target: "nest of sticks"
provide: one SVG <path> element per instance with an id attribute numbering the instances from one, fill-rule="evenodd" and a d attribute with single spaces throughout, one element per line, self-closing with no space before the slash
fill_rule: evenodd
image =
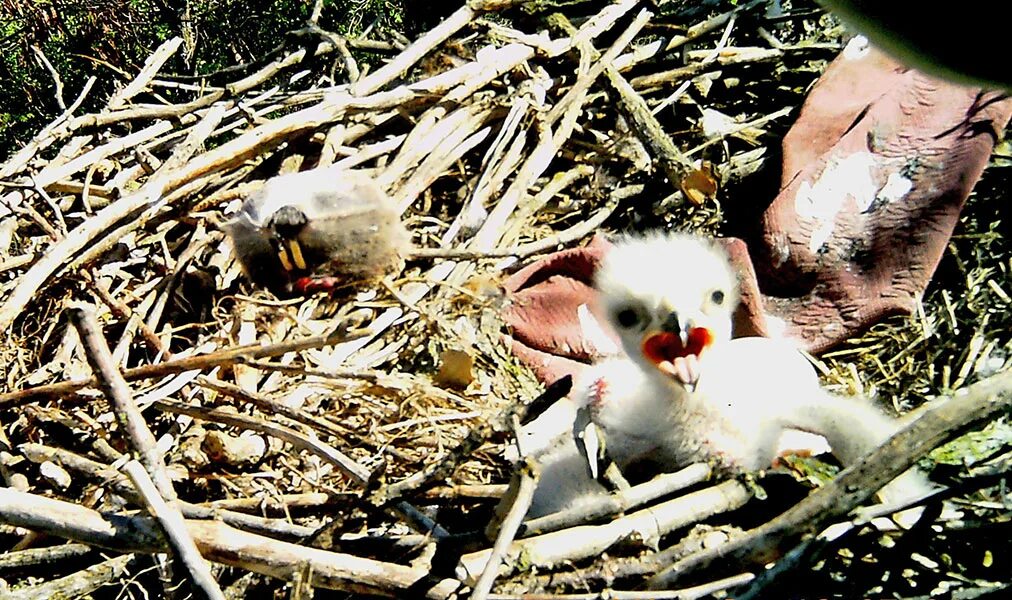
<path id="1" fill-rule="evenodd" d="M 582 242 L 593 232 L 671 227 L 714 234 L 723 224 L 722 202 L 744 202 L 765 185 L 761 176 L 807 87 L 840 48 L 841 27 L 808 6 L 774 17 L 761 15 L 762 2 L 743 2 L 725 12 L 645 6 L 635 0 L 535 9 L 510 0 L 473 0 L 415 41 L 347 39 L 311 24 L 265 60 L 192 80 L 161 72 L 182 41 L 168 40 L 98 113 L 75 114 L 88 91 L 0 168 L 0 304 L 3 426 L 1 444 L 4 597 L 180 595 L 244 597 L 289 586 L 291 598 L 331 593 L 443 599 L 460 595 L 591 592 L 577 597 L 689 598 L 735 590 L 751 597 L 803 581 L 812 596 L 991 591 L 1008 585 L 1008 497 L 995 485 L 1008 471 L 1010 431 L 1001 418 L 935 453 L 965 510 L 964 519 L 933 528 L 928 517 L 908 532 L 846 515 L 909 457 L 912 439 L 926 451 L 1008 405 L 1005 371 L 1010 350 L 1009 245 L 996 226 L 994 207 L 1011 174 L 1007 145 L 999 149 L 921 311 L 877 326 L 821 362 L 830 386 L 915 404 L 982 379 L 906 437 L 784 513 L 799 496 L 797 481 L 819 475 L 795 464 L 801 477 L 712 483 L 708 466 L 698 464 L 620 495 L 597 511 L 520 524 L 533 478 L 522 465 L 499 514 L 493 511 L 512 476 L 502 452 L 531 400 L 561 392 L 542 389 L 501 343 L 501 278 L 533 256 Z M 391 279 L 310 297 L 280 300 L 246 282 L 219 226 L 245 197 L 274 175 L 329 165 L 369 171 L 397 202 L 417 248 L 444 248 L 441 258 L 422 255 Z"/>

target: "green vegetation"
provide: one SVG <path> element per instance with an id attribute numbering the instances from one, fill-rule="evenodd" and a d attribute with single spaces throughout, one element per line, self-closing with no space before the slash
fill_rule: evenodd
<path id="1" fill-rule="evenodd" d="M 29 140 L 46 123 L 62 111 L 56 96 L 56 83 L 40 57 L 44 55 L 62 80 L 62 102 L 71 106 L 92 74 L 98 79 L 77 114 L 102 106 L 110 93 L 132 77 L 155 48 L 165 40 L 178 35 L 184 40 L 183 47 L 169 63 L 166 71 L 183 75 L 203 75 L 235 64 L 256 63 L 285 40 L 285 33 L 303 26 L 313 10 L 313 0 L 0 0 L 0 162 Z M 371 36 L 382 35 L 389 29 L 402 30 L 408 3 L 404 0 L 325 0 L 319 23 L 324 29 L 353 36 L 371 27 Z M 427 16 L 442 14 L 436 7 Z"/>

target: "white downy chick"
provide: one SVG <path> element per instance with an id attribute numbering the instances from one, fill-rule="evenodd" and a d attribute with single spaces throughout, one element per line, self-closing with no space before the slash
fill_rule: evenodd
<path id="1" fill-rule="evenodd" d="M 822 389 L 812 366 L 790 341 L 764 338 L 731 339 L 733 313 L 738 301 L 738 283 L 723 251 L 706 240 L 694 236 L 654 234 L 620 241 L 604 259 L 595 278 L 602 313 L 619 335 L 624 355 L 602 361 L 586 371 L 576 384 L 571 399 L 563 400 L 525 428 L 521 449 L 538 457 L 543 474 L 529 515 L 536 516 L 579 504 L 582 500 L 605 491 L 591 476 L 574 440 L 573 424 L 579 409 L 586 408 L 605 443 L 609 456 L 621 469 L 644 460 L 670 472 L 694 462 L 710 461 L 732 474 L 768 468 L 777 455 L 779 441 L 786 430 L 799 430 L 825 436 L 838 460 L 847 465 L 874 449 L 897 430 L 900 425 L 861 399 L 834 396 Z M 923 493 L 929 485 L 919 473 L 909 473 L 885 490 L 891 500 Z"/>
<path id="2" fill-rule="evenodd" d="M 247 198 L 235 218 L 223 226 L 232 239 L 236 254 L 248 275 L 254 282 L 281 294 L 310 291 L 313 282 L 339 278 L 358 280 L 376 278 L 397 267 L 410 244 L 410 236 L 400 220 L 395 204 L 371 177 L 361 172 L 322 168 L 272 177 L 262 188 Z"/>

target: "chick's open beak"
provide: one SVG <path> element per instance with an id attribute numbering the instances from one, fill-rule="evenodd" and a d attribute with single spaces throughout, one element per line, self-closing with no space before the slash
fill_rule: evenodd
<path id="1" fill-rule="evenodd" d="M 662 331 L 650 334 L 644 337 L 641 347 L 644 356 L 662 372 L 674 378 L 690 389 L 694 387 L 699 378 L 699 358 L 701 353 L 712 344 L 714 337 L 712 332 L 703 326 L 683 329 L 678 332 Z"/>

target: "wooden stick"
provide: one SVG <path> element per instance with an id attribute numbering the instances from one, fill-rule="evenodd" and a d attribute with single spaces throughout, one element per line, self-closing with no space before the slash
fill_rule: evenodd
<path id="1" fill-rule="evenodd" d="M 539 470 L 535 462 L 530 459 L 526 459 L 519 468 L 518 473 L 520 480 L 512 505 L 504 518 L 487 562 L 481 575 L 473 587 L 471 600 L 485 600 L 498 574 L 500 565 L 510 545 L 513 541 L 531 504 L 540 474 Z"/>
<path id="2" fill-rule="evenodd" d="M 130 575 L 130 567 L 134 561 L 134 555 L 124 555 L 111 558 L 72 574 L 39 584 L 4 590 L 4 599 L 9 600 L 36 600 L 40 598 L 72 598 L 89 597 L 94 592 L 105 586 L 109 586 Z M 54 548 L 44 548 L 49 551 Z"/>
<path id="3" fill-rule="evenodd" d="M 108 102 L 107 107 L 114 110 L 122 107 L 134 97 L 146 88 L 168 60 L 178 49 L 183 42 L 182 38 L 177 36 L 169 39 L 162 43 L 146 60 L 138 75 L 127 85 L 114 94 Z"/>
<path id="4" fill-rule="evenodd" d="M 323 347 L 361 338 L 364 334 L 360 331 L 348 333 L 340 326 L 332 332 L 326 335 L 287 341 L 269 345 L 253 344 L 229 348 L 214 352 L 176 359 L 160 363 L 123 370 L 122 375 L 127 382 L 160 377 L 193 370 L 202 370 L 243 360 L 274 357 L 293 352 Z M 66 381 L 0 394 L 0 408 L 20 405 L 27 402 L 70 394 L 79 390 L 95 386 L 99 381 L 94 377 L 86 379 Z"/>
<path id="5" fill-rule="evenodd" d="M 309 452 L 327 461 L 358 484 L 364 487 L 368 485 L 373 476 L 372 472 L 332 446 L 320 440 L 309 438 L 288 427 L 261 419 L 224 410 L 194 406 L 176 402 L 160 400 L 154 403 L 153 407 L 159 410 L 175 414 L 182 414 L 198 419 L 210 421 L 256 431 L 276 437 L 294 446 L 300 450 Z"/>
<path id="6" fill-rule="evenodd" d="M 204 558 L 222 564 L 241 568 L 287 581 L 308 565 L 313 573 L 313 584 L 318 587 L 367 594 L 380 594 L 401 599 L 409 592 L 436 600 L 448 599 L 460 585 L 456 580 L 431 578 L 427 571 L 279 541 L 234 529 L 220 522 L 186 520 L 186 527 Z M 157 553 L 166 551 L 165 541 L 155 521 L 150 518 L 108 515 L 71 503 L 0 487 L 0 522 L 121 552 Z"/>
<path id="7" fill-rule="evenodd" d="M 637 539 L 642 543 L 658 539 L 666 533 L 717 513 L 740 507 L 751 497 L 751 492 L 740 482 L 731 480 L 635 512 L 602 525 L 585 525 L 516 541 L 509 548 L 503 569 L 511 572 L 520 565 L 551 567 L 567 561 L 583 559 L 598 555 L 620 541 Z M 456 573 L 461 580 L 467 582 L 474 581 L 490 557 L 490 549 L 463 555 L 457 565 Z"/>
<path id="8" fill-rule="evenodd" d="M 92 310 L 80 306 L 69 309 L 69 318 L 77 329 L 89 363 L 109 402 L 120 426 L 138 461 L 129 463 L 124 467 L 150 511 L 163 528 L 174 554 L 185 567 L 194 591 L 209 600 L 224 600 L 224 596 L 210 572 L 209 566 L 201 558 L 193 542 L 186 533 L 182 517 L 176 504 L 177 497 L 156 442 L 132 396 L 130 389 L 115 365 L 110 351 Z"/>
<path id="9" fill-rule="evenodd" d="M 144 466 L 162 495 L 172 501 L 176 496 L 157 445 L 156 439 L 148 428 L 143 416 L 135 402 L 126 381 L 116 367 L 110 351 L 91 308 L 76 306 L 68 311 L 69 319 L 77 329 L 89 363 L 96 379 L 112 409 L 123 434 L 130 445 L 134 455 Z"/>
<path id="10" fill-rule="evenodd" d="M 521 0 L 471 0 L 462 7 L 453 13 L 438 25 L 413 43 L 401 53 L 371 74 L 358 80 L 351 89 L 353 96 L 365 96 L 373 93 L 403 74 L 432 50 L 469 23 L 481 12 L 503 10 L 515 4 L 519 4 Z"/>
<path id="11" fill-rule="evenodd" d="M 574 509 L 559 511 L 525 522 L 521 534 L 524 536 L 537 535 L 572 527 L 581 523 L 589 522 L 636 508 L 664 496 L 705 481 L 712 476 L 711 466 L 704 464 L 692 464 L 674 473 L 661 474 L 649 481 L 606 495 L 602 495 Z"/>
<path id="12" fill-rule="evenodd" d="M 64 560 L 79 558 L 95 552 L 93 548 L 84 544 L 64 544 L 57 546 L 50 546 L 5 552 L 0 557 L 0 574 L 7 575 L 8 571 L 16 572 L 47 565 L 55 565 Z"/>
<path id="13" fill-rule="evenodd" d="M 520 595 L 510 594 L 494 594 L 489 596 L 489 600 L 644 600 L 694 600 L 713 597 L 719 592 L 740 586 L 748 583 L 755 577 L 750 573 L 745 573 L 702 584 L 670 591 L 626 591 L 609 589 L 598 593 L 573 594 L 525 593 Z"/>
<path id="14" fill-rule="evenodd" d="M 652 151 L 672 186 L 678 187 L 683 179 L 692 167 L 691 162 L 677 149 L 644 100 L 633 88 L 614 64 L 614 59 L 606 60 L 590 43 L 583 43 L 578 46 L 582 52 L 586 53 L 601 65 L 612 90 L 618 95 L 619 102 L 618 106 L 629 121 L 632 128 L 641 141 Z M 566 32 L 572 35 L 577 31 L 563 15 L 557 13 L 554 18 Z"/>
<path id="15" fill-rule="evenodd" d="M 78 109 L 85 99 L 96 81 L 96 77 L 92 76 L 86 82 L 76 100 L 60 115 L 44 128 L 23 148 L 0 167 L 0 180 L 8 178 L 22 170 L 28 162 L 46 148 L 59 139 L 57 132 L 70 118 L 74 111 Z M 4 215 L 6 208 L 0 202 L 0 216 Z"/>
<path id="16" fill-rule="evenodd" d="M 644 185 L 622 187 L 615 191 L 607 203 L 587 219 L 567 229 L 540 240 L 505 249 L 492 249 L 485 251 L 451 248 L 412 249 L 407 256 L 411 260 L 429 259 L 464 259 L 471 260 L 514 257 L 521 259 L 542 253 L 556 250 L 561 246 L 577 241 L 595 231 L 612 215 L 620 200 L 642 192 Z"/>
<path id="17" fill-rule="evenodd" d="M 158 522 L 176 556 L 186 568 L 195 592 L 210 600 L 224 600 L 224 595 L 212 575 L 208 564 L 201 556 L 193 540 L 187 531 L 184 519 L 178 508 L 170 505 L 156 487 L 145 468 L 137 461 L 129 461 L 122 469 L 134 484 L 144 502 L 146 509 Z"/>
<path id="18" fill-rule="evenodd" d="M 130 502 L 140 505 L 141 499 L 137 491 L 126 477 L 116 469 L 67 450 L 40 444 L 29 443 L 18 446 L 18 450 L 30 461 L 40 464 L 47 461 L 51 461 L 95 484 L 106 488 Z M 258 505 L 269 504 L 269 500 L 260 498 L 248 499 L 239 499 L 209 506 L 198 505 L 179 500 L 180 510 L 184 516 L 190 519 L 220 520 L 239 529 L 289 541 L 303 541 L 312 536 L 318 529 L 292 524 L 288 519 L 272 519 L 230 510 L 228 506 L 230 502 L 253 501 Z M 317 505 L 333 500 L 328 494 L 317 494 L 322 497 Z"/>
<path id="19" fill-rule="evenodd" d="M 908 469 L 923 455 L 977 423 L 991 419 L 1012 407 L 1012 369 L 955 392 L 952 397 L 939 401 L 864 459 L 841 472 L 833 481 L 813 492 L 803 500 L 769 522 L 726 544 L 700 552 L 677 562 L 651 580 L 650 585 L 656 588 L 672 585 L 685 575 L 707 567 L 719 560 L 727 564 L 764 562 L 784 541 L 818 530 L 831 520 L 843 516 L 865 501 L 884 485 Z"/>

